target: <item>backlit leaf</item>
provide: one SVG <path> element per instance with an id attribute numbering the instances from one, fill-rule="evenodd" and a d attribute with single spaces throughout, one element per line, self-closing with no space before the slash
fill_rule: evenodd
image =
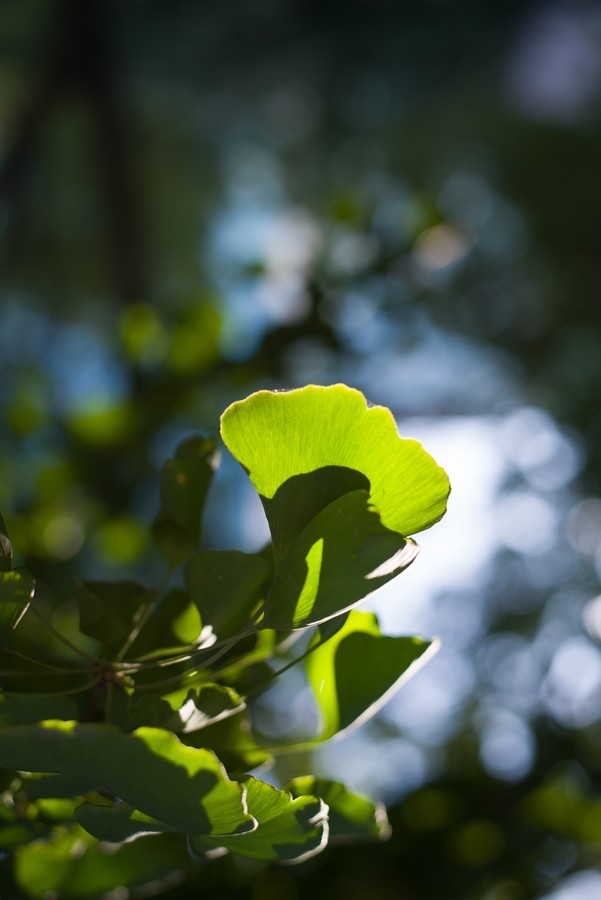
<path id="1" fill-rule="evenodd" d="M 416 637 L 390 637 L 381 634 L 375 614 L 352 611 L 342 629 L 308 655 L 305 661 L 306 672 L 321 715 L 322 723 L 321 740 L 326 740 L 352 726 L 365 722 L 380 709 L 402 684 L 416 673 L 437 648 L 439 643 L 424 641 Z"/>
<path id="2" fill-rule="evenodd" d="M 328 836 L 327 807 L 320 798 L 313 796 L 300 796 L 294 799 L 288 791 L 279 790 L 249 775 L 243 781 L 247 791 L 246 797 L 249 810 L 259 824 L 254 831 L 221 839 L 210 837 L 190 839 L 191 850 L 200 854 L 211 848 L 223 847 L 239 855 L 259 860 L 286 862 L 300 862 L 321 851 L 326 845 Z"/>
<path id="3" fill-rule="evenodd" d="M 262 499 L 271 529 L 277 562 L 281 558 L 292 540 L 314 515 L 342 494 L 359 489 L 368 489 L 371 503 L 375 506 L 385 527 L 404 536 L 412 535 L 430 527 L 444 515 L 449 489 L 448 477 L 417 441 L 400 438 L 390 410 L 379 406 L 369 407 L 361 392 L 340 384 L 325 387 L 313 385 L 288 392 L 261 391 L 231 405 L 221 417 L 221 433 L 226 446 L 245 469 Z M 298 480 L 297 485 L 285 487 L 288 480 L 326 468 L 326 474 Z"/>

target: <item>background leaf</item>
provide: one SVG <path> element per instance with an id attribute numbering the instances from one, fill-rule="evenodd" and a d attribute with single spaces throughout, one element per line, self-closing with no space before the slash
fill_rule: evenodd
<path id="1" fill-rule="evenodd" d="M 0 571 L 6 572 L 11 570 L 12 565 L 12 545 L 2 516 L 0 514 Z"/>
<path id="2" fill-rule="evenodd" d="M 223 763 L 228 771 L 242 772 L 270 763 L 272 758 L 270 752 L 259 746 L 253 737 L 251 726 L 247 713 L 244 711 L 216 722 L 198 732 L 193 732 L 186 736 L 186 743 L 191 746 L 200 746 L 212 749 Z"/>
<path id="3" fill-rule="evenodd" d="M 154 655 L 163 654 L 165 650 L 172 649 L 176 652 L 200 641 L 203 623 L 197 606 L 190 598 L 187 592 L 181 588 L 174 588 L 162 597 L 158 597 L 150 615 L 139 633 L 132 642 L 128 653 L 128 657 L 141 657 L 150 658 Z"/>
<path id="4" fill-rule="evenodd" d="M 160 551 L 172 568 L 185 561 L 199 547 L 202 525 L 202 514 L 208 490 L 219 461 L 219 454 L 215 441 L 210 438 L 198 436 L 188 439 L 178 446 L 174 457 L 165 462 L 161 475 L 161 506 L 152 526 L 152 534 Z"/>
<path id="5" fill-rule="evenodd" d="M 145 693 L 139 696 L 134 692 L 129 698 L 123 690 L 121 700 L 113 714 L 115 723 L 125 730 L 129 731 L 144 726 L 164 728 L 177 734 L 185 734 L 197 731 L 238 713 L 245 708 L 244 700 L 234 689 L 220 684 L 207 683 L 196 688 L 185 687 L 172 694 L 161 696 Z"/>
<path id="6" fill-rule="evenodd" d="M 143 839 L 118 848 L 102 845 L 76 824 L 69 828 L 55 832 L 48 841 L 34 843 L 19 849 L 16 854 L 15 865 L 16 882 L 29 897 L 40 898 L 53 894 L 67 898 L 97 897 L 114 889 L 116 885 L 131 887 L 153 883 L 156 889 L 162 880 L 172 878 L 174 869 L 182 871 L 191 868 L 184 844 L 179 837 L 168 835 Z"/>

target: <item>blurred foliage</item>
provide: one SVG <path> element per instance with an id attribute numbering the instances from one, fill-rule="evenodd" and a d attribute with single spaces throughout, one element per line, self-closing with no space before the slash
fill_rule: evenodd
<path id="1" fill-rule="evenodd" d="M 408 4 L 354 0 L 348 5 L 280 0 L 224 3 L 3 0 L 0 77 L 0 209 L 2 278 L 0 300 L 0 499 L 18 562 L 38 572 L 45 609 L 68 626 L 69 611 L 54 600 L 72 577 L 114 578 L 122 565 L 133 579 L 157 576 L 157 562 L 144 530 L 156 513 L 155 486 L 162 460 L 192 431 L 210 433 L 222 408 L 254 389 L 345 380 L 391 408 L 398 419 L 419 415 L 444 423 L 458 417 L 488 423 L 512 463 L 499 489 L 494 518 L 510 520 L 487 574 L 467 591 L 447 583 L 435 608 L 444 645 L 472 674 L 472 688 L 451 710 L 452 728 L 424 741 L 434 761 L 416 788 L 399 790 L 392 842 L 376 849 L 337 848 L 299 870 L 246 869 L 223 859 L 171 893 L 175 898 L 200 885 L 207 896 L 360 896 L 510 900 L 543 895 L 572 871 L 598 867 L 598 843 L 592 833 L 570 828 L 575 809 L 593 809 L 599 792 L 599 570 L 601 463 L 601 349 L 598 156 L 601 148 L 599 19 L 596 4 L 435 2 Z M 232 508 L 225 461 L 223 483 L 215 485 L 213 525 L 204 538 L 208 548 L 245 544 L 243 524 Z M 530 760 L 517 775 L 486 774 L 484 746 L 502 733 L 531 741 Z M 548 819 L 535 800 L 568 761 L 582 801 L 549 806 Z M 551 506 L 559 521 L 546 550 L 524 550 L 543 511 Z M 370 754 L 383 753 L 399 730 L 388 718 L 374 729 Z M 525 495 L 542 505 L 505 505 Z"/>

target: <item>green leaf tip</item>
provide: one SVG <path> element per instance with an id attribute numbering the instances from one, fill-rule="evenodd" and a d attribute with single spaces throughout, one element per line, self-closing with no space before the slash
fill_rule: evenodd
<path id="1" fill-rule="evenodd" d="M 260 391 L 227 407 L 221 418 L 221 435 L 228 449 L 247 471 L 252 482 L 264 501 L 272 501 L 279 489 L 290 479 L 331 466 L 364 476 L 364 483 L 354 483 L 338 494 L 368 486 L 370 499 L 386 528 L 405 536 L 416 534 L 432 526 L 444 516 L 450 486 L 447 476 L 417 440 L 400 438 L 392 412 L 383 406 L 370 406 L 362 393 L 343 384 L 326 386 L 311 385 L 286 392 Z M 336 497 L 332 495 L 321 507 Z"/>

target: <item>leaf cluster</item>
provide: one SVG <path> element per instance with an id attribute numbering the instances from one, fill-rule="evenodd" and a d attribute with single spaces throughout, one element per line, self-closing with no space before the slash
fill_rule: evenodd
<path id="1" fill-rule="evenodd" d="M 366 720 L 436 650 L 436 641 L 382 635 L 376 616 L 353 607 L 412 563 L 418 548 L 410 536 L 431 526 L 444 515 L 449 488 L 446 475 L 417 442 L 401 439 L 389 410 L 368 406 L 360 392 L 337 385 L 278 393 L 262 391 L 228 407 L 220 422 L 223 441 L 246 471 L 263 504 L 271 532 L 272 544 L 258 553 L 202 550 L 202 512 L 219 456 L 215 440 L 197 436 L 184 441 L 162 469 L 159 511 L 150 529 L 166 573 L 158 587 L 131 582 L 80 582 L 72 590 L 79 621 L 77 632 L 67 633 L 45 615 L 31 574 L 13 568 L 10 538 L 0 519 L 0 762 L 4 801 L 0 817 L 0 849 L 13 853 L 15 880 L 26 895 L 93 896 L 119 885 L 138 886 L 225 852 L 260 861 L 299 862 L 319 852 L 332 840 L 387 837 L 386 811 L 342 784 L 307 774 L 277 786 L 263 779 L 277 754 L 313 747 Z M 294 741 L 265 739 L 253 722 L 253 704 L 286 670 L 301 666 L 321 721 L 319 729 Z"/>

